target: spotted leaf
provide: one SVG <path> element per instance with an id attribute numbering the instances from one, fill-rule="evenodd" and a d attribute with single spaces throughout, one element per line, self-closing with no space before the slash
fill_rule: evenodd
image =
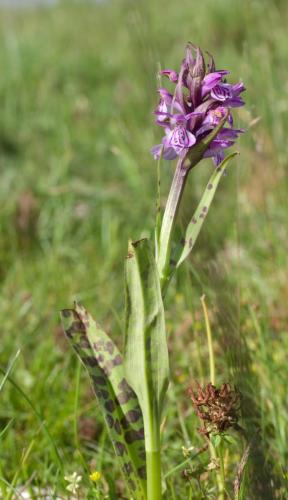
<path id="1" fill-rule="evenodd" d="M 122 357 L 117 347 L 105 332 L 99 328 L 93 319 L 83 306 L 76 304 L 74 309 L 66 309 L 61 312 L 62 323 L 67 337 L 89 373 L 95 393 L 105 420 L 110 437 L 129 491 L 132 497 L 138 500 L 146 499 L 146 481 L 145 474 L 146 470 L 143 421 L 142 414 L 136 395 L 129 385 L 125 377 Z"/>
<path id="2" fill-rule="evenodd" d="M 171 273 L 173 273 L 173 267 L 178 268 L 191 252 L 194 246 L 210 207 L 222 176 L 229 161 L 239 153 L 235 152 L 227 156 L 218 167 L 216 167 L 208 183 L 198 206 L 186 230 L 185 237 L 181 240 L 181 244 L 178 246 L 177 257 L 172 257 L 171 264 L 170 262 Z"/>

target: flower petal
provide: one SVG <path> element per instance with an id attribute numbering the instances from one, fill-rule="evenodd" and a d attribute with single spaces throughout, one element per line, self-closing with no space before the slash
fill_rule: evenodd
<path id="1" fill-rule="evenodd" d="M 219 70 L 219 71 L 207 74 L 204 78 L 202 82 L 202 97 L 203 97 L 214 87 L 219 83 L 224 75 L 229 74 L 229 71 L 223 70 Z"/>

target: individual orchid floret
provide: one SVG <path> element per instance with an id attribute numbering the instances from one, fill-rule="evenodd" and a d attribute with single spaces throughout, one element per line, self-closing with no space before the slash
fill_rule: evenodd
<path id="1" fill-rule="evenodd" d="M 239 94 L 245 90 L 243 83 L 240 83 L 233 85 L 226 83 L 220 83 L 214 86 L 211 90 L 211 97 L 216 100 L 226 104 L 226 106 L 232 107 L 236 107 L 243 106 L 244 102 Z"/>
<path id="2" fill-rule="evenodd" d="M 160 71 L 160 75 L 164 75 L 168 77 L 170 81 L 174 82 L 174 83 L 178 81 L 178 76 L 179 76 L 177 72 L 173 70 L 167 69 L 165 70 Z"/>
<path id="3" fill-rule="evenodd" d="M 229 71 L 223 70 L 221 70 L 216 72 L 205 74 L 207 75 L 203 78 L 202 85 L 202 97 L 206 96 L 208 92 L 216 86 L 223 78 L 223 76 L 229 74 Z"/>
<path id="4" fill-rule="evenodd" d="M 163 159 L 171 160 L 177 157 L 184 158 L 192 148 L 202 141 L 226 116 L 226 127 L 220 131 L 203 154 L 203 157 L 212 157 L 217 165 L 224 157 L 224 151 L 234 145 L 239 134 L 243 132 L 243 129 L 233 129 L 233 120 L 231 112 L 231 108 L 243 106 L 244 102 L 241 95 L 245 88 L 242 82 L 234 84 L 227 83 L 226 76 L 230 74 L 228 70 L 217 70 L 213 57 L 209 55 L 210 60 L 207 64 L 200 48 L 189 43 L 186 48 L 185 56 L 178 73 L 170 69 L 162 70 L 160 74 L 167 77 L 175 86 L 173 94 L 165 88 L 159 88 L 160 100 L 155 111 L 156 123 L 165 129 L 164 136 L 161 143 L 153 147 L 151 151 L 156 160 L 162 155 Z"/>

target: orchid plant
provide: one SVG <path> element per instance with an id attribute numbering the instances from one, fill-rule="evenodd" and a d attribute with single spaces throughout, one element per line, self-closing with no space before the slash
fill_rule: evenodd
<path id="1" fill-rule="evenodd" d="M 178 159 L 163 217 L 159 209 L 156 219 L 155 238 L 153 244 L 147 239 L 129 242 L 125 268 L 125 285 L 126 307 L 124 350 L 123 356 L 112 340 L 94 320 L 84 307 L 76 303 L 72 309 L 64 309 L 61 313 L 64 330 L 74 349 L 87 369 L 113 445 L 130 497 L 137 500 L 160 500 L 162 496 L 160 429 L 164 402 L 169 382 L 169 361 L 165 328 L 164 299 L 167 288 L 175 272 L 192 251 L 220 181 L 230 161 L 237 153 L 225 154 L 244 130 L 233 128 L 232 108 L 244 105 L 241 95 L 245 89 L 242 83 L 231 84 L 226 81 L 229 71 L 216 69 L 213 57 L 209 53 L 206 61 L 200 48 L 188 43 L 179 73 L 169 69 L 159 72 L 175 86 L 173 94 L 165 88 L 158 88 L 160 99 L 155 111 L 156 123 L 165 131 L 161 144 L 154 146 L 151 151 L 159 166 L 161 159 L 170 160 Z M 187 227 L 184 236 L 178 244 L 174 241 L 174 231 L 178 211 L 189 172 L 203 159 L 210 157 L 214 160 L 215 167 L 198 206 Z"/>

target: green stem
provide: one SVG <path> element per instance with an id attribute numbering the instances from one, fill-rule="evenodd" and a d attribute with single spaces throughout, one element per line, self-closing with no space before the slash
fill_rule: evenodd
<path id="1" fill-rule="evenodd" d="M 147 479 L 147 500 L 162 500 L 162 494 L 161 471 L 161 457 L 160 448 L 156 451 L 147 451 L 146 454 Z"/>
<path id="2" fill-rule="evenodd" d="M 176 466 L 165 474 L 165 479 L 167 479 L 170 475 L 175 474 L 175 473 L 180 471 L 181 470 L 194 459 L 200 455 L 202 453 L 208 449 L 208 445 L 209 444 L 205 445 L 201 448 L 197 450 L 194 454 L 190 456 L 184 461 Z"/>
<path id="3" fill-rule="evenodd" d="M 161 500 L 162 498 L 161 462 L 160 425 L 160 418 L 151 411 L 147 420 L 144 419 L 145 437 L 146 459 L 147 485 L 147 500 Z"/>
<path id="4" fill-rule="evenodd" d="M 161 288 L 165 288 L 169 279 L 169 265 L 171 250 L 171 243 L 173 231 L 175 224 L 177 215 L 187 178 L 187 175 L 190 169 L 185 166 L 185 160 L 179 158 L 176 168 L 174 176 L 168 197 L 163 217 L 160 235 L 158 260 L 157 264 L 160 278 Z"/>
<path id="5" fill-rule="evenodd" d="M 218 489 L 218 499 L 221 500 L 225 500 L 225 480 L 224 467 L 223 460 L 221 457 L 221 452 L 218 457 L 215 449 L 211 441 L 209 441 L 210 454 L 212 459 L 217 463 L 217 459 L 219 459 L 220 465 L 220 472 L 217 468 L 216 471 L 216 477 Z"/>
<path id="6" fill-rule="evenodd" d="M 209 354 L 210 376 L 210 380 L 213 385 L 215 385 L 215 362 L 213 346 L 212 338 L 212 334 L 210 324 L 207 307 L 206 306 L 205 299 L 205 295 L 204 295 L 200 298 L 204 314 L 205 323 L 207 339 L 208 349 Z"/>
<path id="7" fill-rule="evenodd" d="M 223 453 L 222 444 L 220 444 L 219 449 L 218 456 L 220 463 L 220 468 L 221 486 L 221 492 L 223 500 L 225 500 L 225 471 Z"/>
<path id="8" fill-rule="evenodd" d="M 203 309 L 205 322 L 206 331 L 208 348 L 209 356 L 210 376 L 210 380 L 213 385 L 215 385 L 215 361 L 212 336 L 208 312 L 205 301 L 205 294 L 201 298 L 201 304 Z M 218 455 L 211 441 L 209 441 L 210 454 L 212 459 L 217 462 L 218 458 L 220 465 L 220 471 L 216 468 L 216 477 L 218 488 L 219 500 L 225 500 L 225 473 L 222 453 L 221 444 L 220 445 Z"/>

